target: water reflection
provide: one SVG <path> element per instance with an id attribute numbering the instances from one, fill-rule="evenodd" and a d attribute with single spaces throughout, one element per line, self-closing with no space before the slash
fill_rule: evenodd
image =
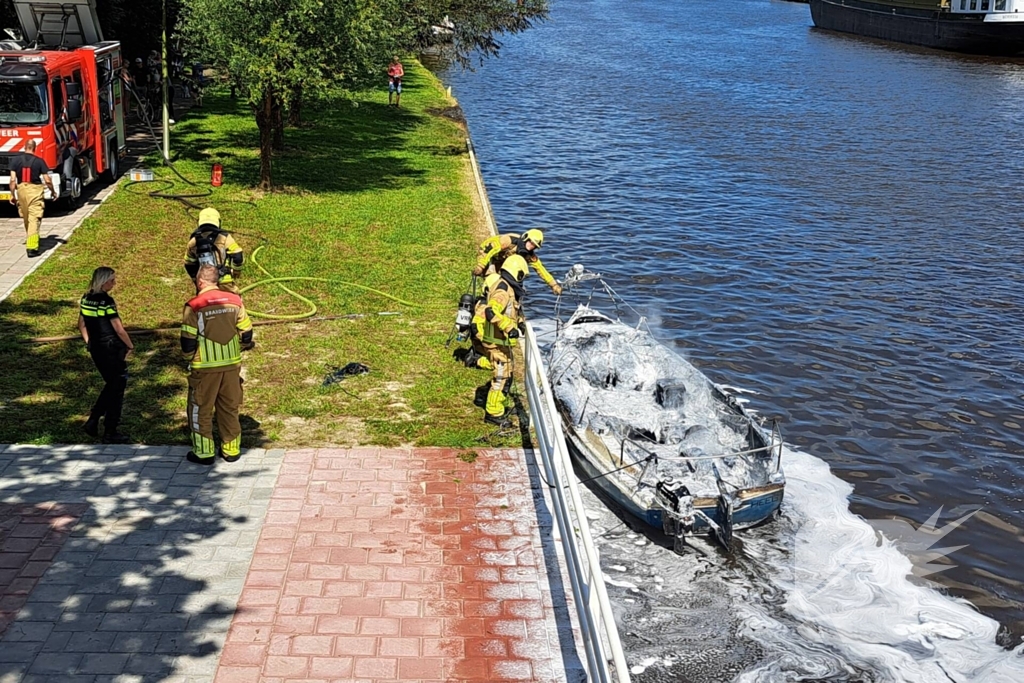
<path id="1" fill-rule="evenodd" d="M 973 519 L 949 538 L 966 546 L 937 580 L 1003 624 L 1001 643 L 1012 646 L 1024 634 L 1018 520 L 1022 512 L 1024 422 L 1022 366 L 1020 180 L 1024 175 L 1024 65 L 1020 62 L 949 55 L 812 30 L 807 6 L 773 2 L 555 0 L 551 20 L 537 30 L 508 40 L 502 58 L 448 77 L 467 115 L 500 228 L 546 227 L 545 264 L 556 273 L 579 261 L 607 274 L 622 293 L 718 381 L 756 391 L 751 406 L 784 422 L 789 442 L 830 463 L 835 473 L 855 485 L 850 509 L 870 520 L 895 515 L 923 523 L 940 504 L 955 510 L 981 508 L 1002 526 Z M 534 313 L 549 312 L 550 298 L 533 296 Z"/>

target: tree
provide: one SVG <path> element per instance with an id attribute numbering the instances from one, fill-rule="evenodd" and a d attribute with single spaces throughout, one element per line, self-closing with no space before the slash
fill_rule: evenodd
<path id="1" fill-rule="evenodd" d="M 254 113 L 260 136 L 260 188 L 269 190 L 272 186 L 272 153 L 283 145 L 283 109 L 292 107 L 292 120 L 296 120 L 303 99 L 322 95 L 339 88 L 357 89 L 378 81 L 393 54 L 444 43 L 458 60 L 466 64 L 470 54 L 493 55 L 499 51 L 498 34 L 523 31 L 546 14 L 546 0 L 182 0 L 180 32 L 192 50 L 203 56 L 205 62 L 226 72 L 241 89 Z"/>
<path id="2" fill-rule="evenodd" d="M 398 13 L 398 0 L 185 0 L 179 32 L 190 46 L 204 56 L 207 62 L 226 71 L 233 80 L 243 86 L 242 91 L 254 113 L 260 136 L 260 188 L 268 190 L 272 188 L 272 158 L 275 128 L 280 130 L 281 108 L 288 105 L 297 93 L 321 94 L 339 86 L 358 87 L 373 78 L 398 44 L 392 36 L 398 36 L 392 18 Z"/>
<path id="3" fill-rule="evenodd" d="M 531 28 L 535 22 L 547 18 L 547 0 L 406 0 L 403 4 L 404 18 L 409 34 L 408 50 L 418 50 L 438 46 L 443 47 L 450 57 L 464 66 L 468 66 L 471 55 L 476 54 L 482 57 L 497 56 L 501 47 L 498 37 L 502 34 L 515 34 Z"/>

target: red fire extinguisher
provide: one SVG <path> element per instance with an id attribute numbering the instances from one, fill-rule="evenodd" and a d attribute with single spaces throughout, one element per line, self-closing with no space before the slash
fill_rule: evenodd
<path id="1" fill-rule="evenodd" d="M 222 184 L 222 165 L 219 163 L 215 163 L 212 168 L 211 185 L 215 187 L 220 187 Z"/>

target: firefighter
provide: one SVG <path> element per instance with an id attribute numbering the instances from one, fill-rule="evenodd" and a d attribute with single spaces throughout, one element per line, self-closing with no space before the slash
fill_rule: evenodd
<path id="1" fill-rule="evenodd" d="M 219 212 L 211 207 L 200 211 L 197 228 L 190 237 L 184 259 L 184 267 L 190 278 L 194 280 L 201 265 L 211 265 L 216 267 L 220 275 L 218 285 L 221 289 L 238 294 L 237 280 L 243 265 L 245 253 L 229 233 L 221 229 L 221 221 Z"/>
<path id="2" fill-rule="evenodd" d="M 43 159 L 35 155 L 37 144 L 36 140 L 30 139 L 25 144 L 23 153 L 12 158 L 10 162 L 10 177 L 11 203 L 17 205 L 20 217 L 23 219 L 26 232 L 26 253 L 29 258 L 39 257 L 39 227 L 44 214 L 44 186 L 55 196 L 54 188 L 49 173 L 49 168 Z"/>
<path id="3" fill-rule="evenodd" d="M 476 266 L 473 271 L 473 276 L 481 276 L 493 265 L 495 272 L 499 272 L 504 261 L 513 254 L 520 255 L 537 273 L 541 278 L 552 290 L 556 296 L 561 295 L 562 289 L 555 279 L 545 268 L 536 253 L 543 243 L 543 232 L 539 229 L 531 229 L 522 234 L 507 234 L 490 237 L 480 244 L 480 250 Z"/>
<path id="4" fill-rule="evenodd" d="M 477 298 L 470 326 L 470 336 L 471 346 L 468 350 L 463 360 L 466 367 L 488 370 L 492 369 L 487 350 L 484 346 L 482 340 L 483 333 L 486 322 L 486 306 L 491 287 L 501 280 L 500 274 L 492 273 L 485 277 L 481 295 Z"/>
<path id="5" fill-rule="evenodd" d="M 520 328 L 523 323 L 521 310 L 524 293 L 522 283 L 528 272 L 527 263 L 521 255 L 514 254 L 505 259 L 498 278 L 490 288 L 484 310 L 484 321 L 481 337 L 482 347 L 487 351 L 492 371 L 492 378 L 485 405 L 485 422 L 502 426 L 508 426 L 509 412 L 506 407 L 506 393 L 511 371 L 510 365 L 512 349 L 520 335 Z"/>
<path id="6" fill-rule="evenodd" d="M 218 288 L 218 269 L 210 265 L 201 265 L 195 281 L 199 292 L 184 308 L 180 339 L 181 349 L 189 364 L 187 415 L 191 437 L 192 449 L 186 456 L 190 462 L 212 466 L 216 455 L 213 433 L 213 420 L 215 412 L 221 440 L 221 455 L 227 462 L 235 462 L 240 456 L 241 430 L 239 416 L 242 399 L 242 380 L 240 375 L 241 351 L 254 348 L 253 329 L 239 295 Z"/>

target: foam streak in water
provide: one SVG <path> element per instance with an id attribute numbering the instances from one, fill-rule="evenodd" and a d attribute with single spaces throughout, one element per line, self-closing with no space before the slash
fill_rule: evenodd
<path id="1" fill-rule="evenodd" d="M 789 680 L 794 671 L 804 676 L 840 673 L 834 667 L 835 656 L 852 669 L 873 673 L 872 680 L 914 683 L 947 683 L 951 681 L 982 681 L 986 683 L 1018 683 L 1024 680 L 1024 645 L 1011 652 L 1000 648 L 995 641 L 999 623 L 978 613 L 969 603 L 945 595 L 931 587 L 911 584 L 912 563 L 887 540 L 880 543 L 872 526 L 849 511 L 847 499 L 853 488 L 833 475 L 824 461 L 802 452 L 787 450 L 784 460 L 788 479 L 785 513 L 792 535 L 786 539 L 789 553 L 765 552 L 766 548 L 750 547 L 757 560 L 775 566 L 765 574 L 785 593 L 781 614 L 754 603 L 746 605 L 745 634 L 780 655 L 741 675 L 737 681 Z"/>

